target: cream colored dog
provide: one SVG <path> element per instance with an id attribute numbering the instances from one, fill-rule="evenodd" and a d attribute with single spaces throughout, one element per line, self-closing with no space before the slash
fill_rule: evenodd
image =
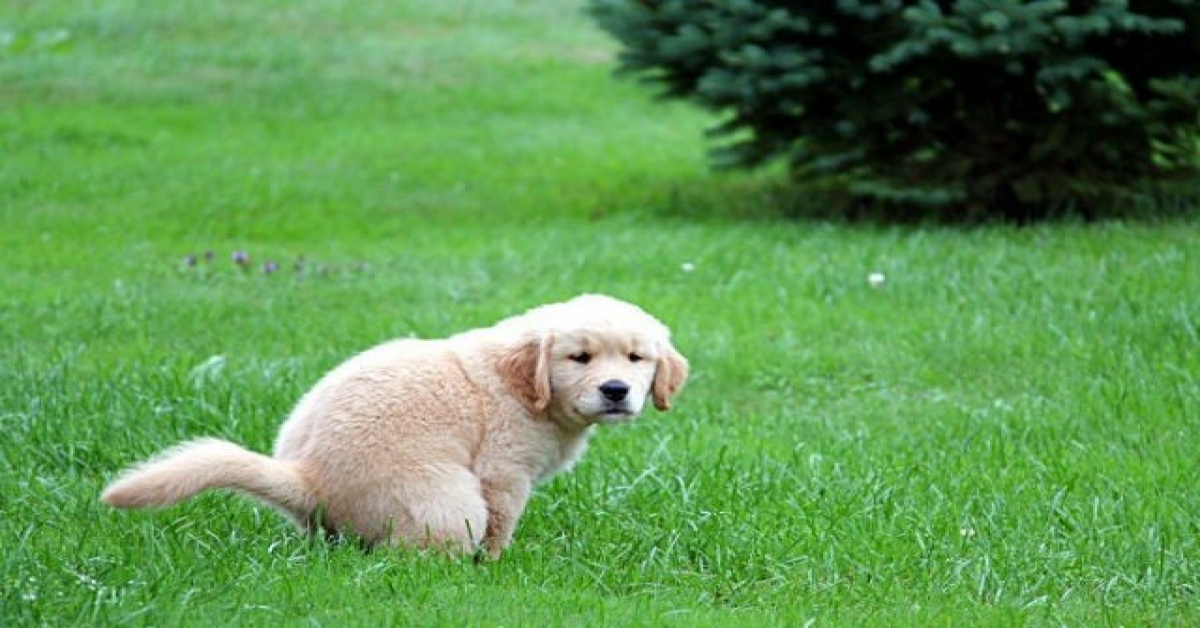
<path id="1" fill-rule="evenodd" d="M 638 307 L 603 295 L 584 295 L 566 302 L 542 306 L 484 329 L 473 330 L 440 340 L 396 340 L 370 349 L 337 366 L 303 396 L 280 431 L 272 458 L 223 440 L 203 439 L 184 443 L 123 474 L 103 494 L 102 501 L 121 508 L 170 506 L 208 489 L 226 488 L 244 492 L 282 511 L 305 530 L 355 534 L 365 542 L 473 552 L 481 546 L 494 557 L 507 547 L 534 485 L 567 468 L 580 456 L 595 425 L 627 421 L 640 413 L 648 396 L 664 412 L 687 377 L 688 363 L 672 346 L 667 328 Z"/>

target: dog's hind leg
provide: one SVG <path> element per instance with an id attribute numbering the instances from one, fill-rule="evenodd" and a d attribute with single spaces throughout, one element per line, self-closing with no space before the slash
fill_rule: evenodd
<path id="1" fill-rule="evenodd" d="M 392 521 L 391 529 L 386 532 L 390 542 L 395 545 L 448 551 L 453 553 L 468 554 L 475 552 L 481 544 L 487 527 L 488 513 L 478 478 L 467 468 L 455 465 L 437 465 L 424 469 L 415 477 L 406 478 L 402 491 L 404 503 L 403 516 Z"/>

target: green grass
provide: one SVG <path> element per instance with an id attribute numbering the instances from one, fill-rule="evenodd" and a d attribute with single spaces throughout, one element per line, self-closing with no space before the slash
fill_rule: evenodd
<path id="1" fill-rule="evenodd" d="M 712 121 L 689 109 L 654 102 L 642 88 L 610 78 L 614 46 L 572 5 L 549 2 L 64 2 L 8 2 L 0 11 L 0 191 L 0 625 L 603 625 L 1186 626 L 1200 624 L 1200 454 L 1200 256 L 1196 221 L 960 228 L 872 226 L 778 219 L 770 205 L 770 175 L 710 175 L 703 166 L 701 130 Z M 209 495 L 162 513 L 116 512 L 98 504 L 98 491 L 120 468 L 185 437 L 217 434 L 265 451 L 292 403 L 322 372 L 353 352 L 392 336 L 448 334 L 584 291 L 606 292 L 641 303 L 672 326 L 695 371 L 673 412 L 601 433 L 577 470 L 542 487 L 529 506 L 510 554 L 490 565 L 317 543 L 302 538 L 272 512 L 230 495 Z M 229 258 L 238 249 L 252 255 L 251 270 L 239 272 Z M 207 251 L 215 257 L 190 268 L 181 260 Z M 872 270 L 889 276 L 882 289 L 866 285 Z M 259 265 L 270 258 L 283 268 L 268 276 Z"/>

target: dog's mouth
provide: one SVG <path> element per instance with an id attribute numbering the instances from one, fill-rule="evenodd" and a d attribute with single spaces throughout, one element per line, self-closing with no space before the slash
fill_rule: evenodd
<path id="1" fill-rule="evenodd" d="M 629 400 L 624 399 L 613 401 L 607 400 L 601 401 L 600 414 L 631 414 L 633 413 L 629 406 Z"/>
<path id="2" fill-rule="evenodd" d="M 628 399 L 623 400 L 581 399 L 572 405 L 573 414 L 588 423 L 617 423 L 631 420 L 639 414 L 638 407 Z"/>
<path id="3" fill-rule="evenodd" d="M 632 418 L 635 414 L 629 406 L 623 403 L 613 403 L 607 405 L 598 413 L 598 417 L 607 420 L 619 420 Z"/>

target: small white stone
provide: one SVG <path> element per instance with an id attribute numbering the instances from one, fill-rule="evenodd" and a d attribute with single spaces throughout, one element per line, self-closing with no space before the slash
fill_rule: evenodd
<path id="1" fill-rule="evenodd" d="M 880 287 L 886 282 L 886 278 L 883 273 L 877 272 L 873 272 L 868 275 L 867 281 L 869 285 L 874 288 Z"/>
<path id="2" fill-rule="evenodd" d="M 681 270 L 684 272 L 693 272 L 695 269 L 695 264 L 691 262 L 685 262 L 681 264 Z"/>

